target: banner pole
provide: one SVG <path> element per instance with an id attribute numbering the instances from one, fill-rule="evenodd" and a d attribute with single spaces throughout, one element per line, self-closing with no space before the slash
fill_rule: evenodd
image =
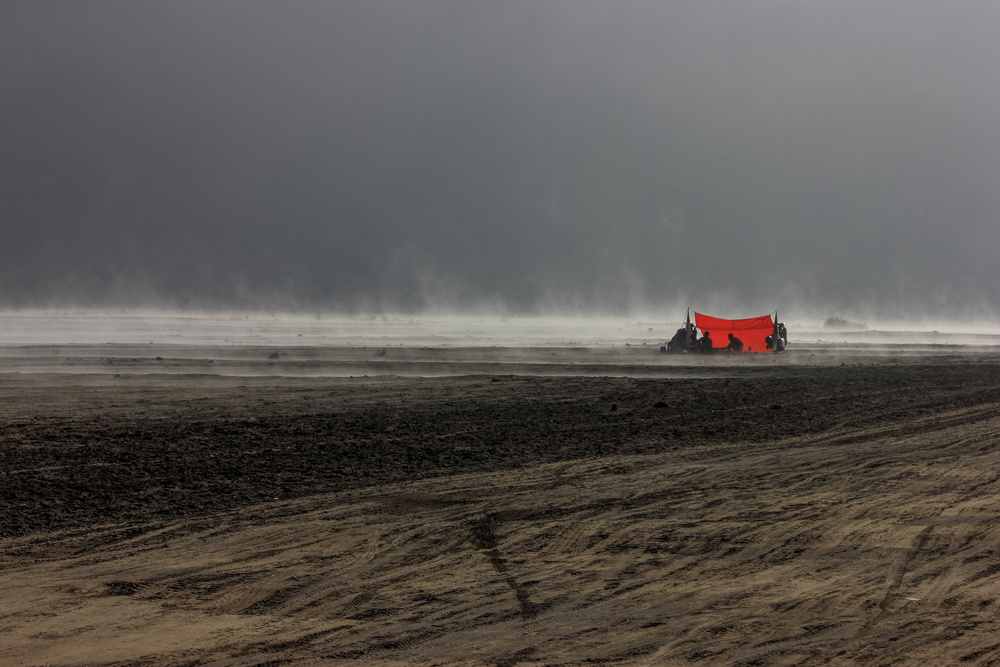
<path id="1" fill-rule="evenodd" d="M 692 334 L 690 318 L 690 306 L 687 309 L 686 323 L 686 327 L 685 348 L 689 350 L 692 344 Z"/>
<path id="2" fill-rule="evenodd" d="M 772 340 L 772 352 L 775 353 L 778 351 L 778 311 L 776 308 L 775 313 L 775 318 L 773 327 Z"/>

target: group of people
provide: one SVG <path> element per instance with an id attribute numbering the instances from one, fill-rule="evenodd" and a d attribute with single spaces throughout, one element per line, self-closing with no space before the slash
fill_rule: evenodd
<path id="1" fill-rule="evenodd" d="M 692 330 L 692 340 L 696 351 L 702 353 L 709 353 L 717 351 L 741 353 L 743 352 L 744 345 L 742 341 L 731 333 L 728 334 L 728 343 L 725 347 L 719 348 L 715 348 L 709 331 L 705 331 L 703 336 L 699 339 L 696 330 Z"/>
<path id="2" fill-rule="evenodd" d="M 729 343 L 725 347 L 719 348 L 715 347 L 709 331 L 705 331 L 702 337 L 698 337 L 696 328 L 691 327 L 690 342 L 685 328 L 678 329 L 676 334 L 664 348 L 665 352 L 679 352 L 686 349 L 691 352 L 708 353 L 720 351 L 742 353 L 744 345 L 742 341 L 731 333 L 728 334 Z"/>
<path id="3" fill-rule="evenodd" d="M 661 348 L 661 352 L 670 353 L 702 353 L 725 352 L 740 353 L 745 352 L 762 352 L 759 348 L 760 344 L 759 329 L 755 333 L 751 332 L 749 339 L 752 346 L 758 346 L 757 351 L 748 346 L 744 351 L 744 342 L 733 333 L 727 333 L 729 343 L 721 347 L 716 347 L 709 331 L 705 331 L 700 338 L 697 333 L 697 328 L 689 324 L 679 329 L 670 340 Z M 774 327 L 774 331 L 764 339 L 766 350 L 779 352 L 785 350 L 787 342 L 787 331 L 784 324 L 779 322 Z"/>

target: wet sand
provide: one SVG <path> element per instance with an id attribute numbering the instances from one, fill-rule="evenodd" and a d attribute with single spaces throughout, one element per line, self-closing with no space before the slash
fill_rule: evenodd
<path id="1" fill-rule="evenodd" d="M 219 665 L 402 664 L 992 664 L 1000 659 L 997 605 L 1000 585 L 1000 353 L 989 347 L 806 346 L 791 355 L 747 358 L 669 358 L 650 349 L 217 348 L 95 345 L 4 348 L 0 371 L 0 654 L 3 665 L 215 664 Z"/>

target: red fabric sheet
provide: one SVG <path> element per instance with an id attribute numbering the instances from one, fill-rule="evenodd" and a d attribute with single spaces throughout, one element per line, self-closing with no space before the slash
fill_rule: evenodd
<path id="1" fill-rule="evenodd" d="M 772 335 L 774 330 L 774 323 L 770 315 L 751 318 L 734 320 L 718 318 L 705 315 L 695 312 L 695 324 L 700 331 L 699 337 L 703 336 L 708 330 L 715 349 L 724 349 L 729 343 L 728 334 L 732 334 L 743 342 L 743 353 L 772 352 L 766 349 L 766 337 Z"/>

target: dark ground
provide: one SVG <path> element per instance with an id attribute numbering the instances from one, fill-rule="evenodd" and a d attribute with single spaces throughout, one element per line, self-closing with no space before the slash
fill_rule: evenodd
<path id="1" fill-rule="evenodd" d="M 669 379 L 491 376 L 439 378 L 256 378 L 125 375 L 5 375 L 0 380 L 0 538 L 106 523 L 157 521 L 202 515 L 254 503 L 467 471 L 484 471 L 605 455 L 666 452 L 711 443 L 763 442 L 860 427 L 905 432 L 909 421 L 952 409 L 1000 403 L 1000 362 L 993 355 L 972 358 L 817 367 L 807 366 L 731 369 L 732 377 Z"/>

